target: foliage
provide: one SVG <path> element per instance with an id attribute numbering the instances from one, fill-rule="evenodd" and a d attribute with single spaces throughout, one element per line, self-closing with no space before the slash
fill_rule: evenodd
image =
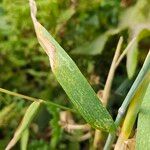
<path id="1" fill-rule="evenodd" d="M 31 122 L 37 113 L 40 106 L 40 103 L 42 102 L 33 102 L 29 107 L 26 112 L 21 123 L 17 129 L 12 139 L 9 143 L 6 148 L 6 150 L 10 150 L 17 142 L 22 136 L 23 134 L 28 128 Z"/>
<path id="2" fill-rule="evenodd" d="M 150 95 L 149 93 L 150 89 L 150 83 L 149 85 L 144 98 L 143 101 L 140 111 L 138 121 L 138 125 L 137 136 L 136 141 L 137 139 L 136 145 L 136 149 L 138 150 L 142 149 L 146 149 L 148 150 L 150 148 L 149 139 L 150 141 L 149 137 L 150 131 L 149 131 L 150 129 L 148 125 L 149 125 L 150 119 L 149 103 Z"/>
<path id="3" fill-rule="evenodd" d="M 38 20 L 52 35 L 65 50 L 75 62 L 83 74 L 90 83 L 95 92 L 103 90 L 111 62 L 119 37 L 123 36 L 124 40 L 123 49 L 130 42 L 133 37 L 138 37 L 134 46 L 128 51 L 127 60 L 123 59 L 123 61 L 117 69 L 116 75 L 113 82 L 108 105 L 108 110 L 115 119 L 116 113 L 132 84 L 140 68 L 143 63 L 149 47 L 150 38 L 149 25 L 150 17 L 149 0 L 135 0 L 131 2 L 130 0 L 94 0 L 90 1 L 80 0 L 36 0 L 38 11 Z M 69 108 L 73 106 L 68 102 L 68 97 L 55 79 L 49 67 L 49 60 L 38 43 L 35 37 L 35 33 L 30 15 L 28 0 L 13 0 L 0 0 L 0 83 L 0 87 L 34 97 L 47 100 L 45 104 L 53 102 Z M 88 131 L 77 132 L 77 134 L 66 134 L 59 124 L 59 114 L 62 107 L 59 109 L 48 104 L 47 109 L 45 108 L 29 126 L 29 130 L 28 149 L 38 149 L 47 150 L 50 146 L 56 149 L 88 149 L 92 146 L 94 129 L 89 129 L 93 136 L 83 141 L 77 141 L 77 137 L 84 137 Z M 9 142 L 15 131 L 29 104 L 20 98 L 14 97 L 4 94 L 0 94 L 0 149 L 4 149 Z M 84 124 L 85 120 L 77 112 L 73 113 L 74 121 L 80 124 Z M 105 138 L 105 134 L 103 134 L 102 144 L 99 146 L 103 146 Z M 20 149 L 20 145 L 16 144 L 15 149 Z M 124 2 L 127 4 L 123 6 Z M 135 122 L 134 126 L 137 127 Z M 27 142 L 25 138 L 25 143 Z"/>
<path id="4" fill-rule="evenodd" d="M 80 71 L 76 65 L 73 61 L 65 51 L 40 23 L 37 21 L 36 16 L 36 4 L 31 4 L 35 2 L 30 1 L 31 16 L 33 21 L 37 37 L 40 44 L 49 57 L 51 69 L 57 80 L 60 84 L 77 110 L 90 125 L 95 128 L 103 130 L 109 132 L 114 132 L 115 130 L 115 126 L 113 121 L 111 117 L 107 111 L 106 108 L 103 107 L 101 102 L 96 95 L 96 94 L 93 90 Z"/>
<path id="5" fill-rule="evenodd" d="M 58 108 L 52 107 L 48 107 L 48 111 L 49 111 L 51 115 L 52 113 L 52 118 L 50 122 L 51 130 L 52 128 L 52 133 L 51 137 L 50 146 L 52 149 L 56 149 L 56 148 L 58 145 L 60 141 L 62 133 L 62 130 L 59 124 L 59 113 Z"/>

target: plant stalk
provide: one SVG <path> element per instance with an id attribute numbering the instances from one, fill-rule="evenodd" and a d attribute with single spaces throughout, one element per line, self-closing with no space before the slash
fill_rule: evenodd
<path id="1" fill-rule="evenodd" d="M 119 41 L 118 42 L 116 50 L 114 56 L 110 69 L 108 75 L 104 88 L 103 96 L 102 97 L 102 102 L 105 107 L 107 106 L 108 101 L 109 97 L 112 84 L 113 79 L 115 74 L 115 71 L 117 67 L 116 68 L 116 63 L 118 59 L 120 54 L 121 48 L 123 41 L 123 37 L 120 37 Z M 94 149 L 97 149 L 99 141 L 100 141 L 102 134 L 101 136 L 102 132 L 100 130 L 96 130 L 95 133 L 93 145 Z"/>
<path id="2" fill-rule="evenodd" d="M 116 126 L 119 126 L 123 118 L 130 103 L 132 99 L 136 92 L 136 91 L 142 82 L 145 76 L 149 70 L 150 68 L 150 50 L 146 58 L 142 68 L 139 73 L 131 88 L 122 104 L 118 111 L 118 114 L 115 121 Z M 109 134 L 109 135 L 107 139 L 106 143 L 104 147 L 104 150 L 110 150 L 111 146 L 113 143 L 116 137 L 116 134 Z"/>
<path id="3" fill-rule="evenodd" d="M 119 42 L 118 42 L 114 57 L 112 62 L 108 76 L 106 82 L 104 89 L 103 98 L 102 98 L 104 106 L 107 106 L 108 101 L 110 93 L 113 80 L 115 73 L 116 70 L 120 63 L 127 53 L 128 51 L 132 46 L 135 43 L 136 39 L 137 38 L 133 38 L 129 44 L 127 46 L 124 51 L 120 54 L 121 48 L 123 42 L 123 38 L 121 37 L 120 36 Z M 95 133 L 94 144 L 93 143 L 95 149 L 96 147 L 97 149 L 97 144 L 99 141 L 101 137 L 101 132 L 97 130 Z"/>
<path id="4" fill-rule="evenodd" d="M 123 150 L 124 148 L 124 144 L 125 142 L 129 137 L 133 128 L 135 122 L 137 117 L 137 115 L 140 109 L 141 103 L 142 105 L 143 98 L 148 87 L 150 80 L 150 71 L 149 71 L 144 78 L 143 82 L 142 83 L 138 89 L 131 102 L 128 109 L 123 125 L 119 137 L 115 146 L 115 150 Z"/>
<path id="5" fill-rule="evenodd" d="M 3 93 L 14 96 L 19 97 L 26 100 L 32 101 L 32 102 L 41 100 L 41 101 L 47 105 L 49 105 L 53 106 L 58 107 L 64 110 L 68 110 L 72 112 L 77 112 L 74 110 L 64 106 L 62 106 L 53 102 L 47 101 L 40 99 L 28 96 L 14 92 L 1 88 L 0 87 L 0 92 Z"/>

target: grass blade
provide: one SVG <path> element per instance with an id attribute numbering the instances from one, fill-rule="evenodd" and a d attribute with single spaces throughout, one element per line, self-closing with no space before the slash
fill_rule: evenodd
<path id="1" fill-rule="evenodd" d="M 99 129 L 109 132 L 114 132 L 115 130 L 115 125 L 110 115 L 106 109 L 102 104 L 96 95 L 96 94 L 82 74 L 76 65 L 73 61 L 63 49 L 47 31 L 37 20 L 36 17 L 36 5 L 34 1 L 35 0 L 30 0 L 30 3 L 31 15 L 34 25 L 35 29 L 39 42 L 49 57 L 52 70 L 59 83 L 60 83 L 63 88 L 76 108 L 87 122 L 93 127 Z"/>
<path id="2" fill-rule="evenodd" d="M 15 109 L 17 104 L 15 103 L 11 103 L 13 104 L 8 104 L 10 105 L 6 106 L 1 110 L 0 111 L 0 127 L 3 127 L 7 125 L 7 123 L 8 125 L 10 121 L 13 117 L 14 118 L 15 115 L 17 111 Z"/>
<path id="3" fill-rule="evenodd" d="M 10 150 L 17 142 L 21 137 L 23 133 L 28 127 L 33 119 L 37 113 L 40 106 L 41 102 L 33 102 L 29 107 L 26 112 L 20 125 L 16 131 L 13 138 L 12 139 L 7 146 L 5 150 Z"/>
<path id="4" fill-rule="evenodd" d="M 140 111 L 138 121 L 137 133 L 136 140 L 136 150 L 149 150 L 150 148 L 150 84 L 149 84 L 148 88 L 144 97 L 142 105 Z"/>
<path id="5" fill-rule="evenodd" d="M 143 101 L 143 98 L 150 82 L 150 70 L 145 77 L 142 83 L 139 87 L 134 96 L 128 109 L 127 114 L 123 123 L 123 125 L 121 131 L 121 132 L 117 141 L 117 144 L 115 146 L 115 150 L 119 150 L 124 149 L 125 143 L 125 142 L 129 137 L 131 133 L 135 122 L 137 117 L 137 115 L 140 109 L 142 101 Z"/>
<path id="6" fill-rule="evenodd" d="M 23 150 L 27 150 L 27 148 L 29 137 L 29 129 L 27 128 L 23 133 L 21 138 L 20 145 L 20 149 Z"/>
<path id="7" fill-rule="evenodd" d="M 120 108 L 119 109 L 118 114 L 115 121 L 116 126 L 119 126 L 122 120 L 122 118 L 123 118 L 130 103 L 137 90 L 141 84 L 143 82 L 144 78 L 150 70 L 150 50 L 149 52 L 143 65 L 143 66 L 140 71 L 137 77 L 128 93 Z M 108 138 L 107 139 L 106 143 L 104 147 L 104 150 L 109 150 L 115 139 L 116 135 L 117 134 L 109 134 Z"/>

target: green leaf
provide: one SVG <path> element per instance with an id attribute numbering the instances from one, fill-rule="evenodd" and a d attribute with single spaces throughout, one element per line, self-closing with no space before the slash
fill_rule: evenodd
<path id="1" fill-rule="evenodd" d="M 34 140 L 35 139 L 31 140 L 31 141 L 28 147 L 28 150 L 50 150 L 48 145 L 46 141 L 42 139 L 38 140 L 40 139 Z"/>
<path id="2" fill-rule="evenodd" d="M 119 33 L 120 30 L 118 29 L 114 30 L 116 29 L 111 29 L 113 30 L 109 30 L 103 34 L 99 36 L 91 42 L 89 43 L 87 43 L 79 47 L 76 47 L 78 48 L 72 50 L 72 54 L 88 55 L 94 55 L 101 54 L 109 37 L 118 33 Z"/>
<path id="3" fill-rule="evenodd" d="M 131 78 L 132 78 L 135 72 L 138 62 L 138 42 L 144 38 L 150 35 L 149 33 L 150 31 L 150 23 L 149 25 L 150 17 L 150 12 L 149 5 L 150 1 L 148 0 L 138 0 L 136 4 L 133 6 L 127 9 L 121 13 L 120 19 L 119 28 L 128 28 L 129 30 L 129 42 L 132 38 L 137 37 L 137 41 L 133 47 L 128 51 L 127 58 L 127 69 L 128 77 Z"/>
<path id="4" fill-rule="evenodd" d="M 133 127 L 135 123 L 137 116 L 137 115 L 139 111 L 144 97 L 147 89 L 148 89 L 148 86 L 150 82 L 150 69 L 145 76 L 141 84 L 138 88 L 135 94 L 132 99 L 128 109 L 127 112 L 126 116 L 123 123 L 119 137 L 115 146 L 116 149 L 120 149 L 124 147 L 124 144 L 125 142 L 129 137 L 133 129 Z"/>
<path id="5" fill-rule="evenodd" d="M 89 55 L 94 55 L 101 54 L 101 53 L 104 48 L 105 44 L 107 41 L 109 37 L 107 34 L 103 34 L 101 35 L 95 39 L 95 40 L 90 43 L 88 43 L 76 48 L 77 49 L 72 50 L 72 54 Z"/>
<path id="6" fill-rule="evenodd" d="M 59 115 L 59 109 L 53 106 L 48 106 L 50 107 L 47 107 L 49 112 L 50 112 L 51 115 L 52 113 L 52 118 L 50 122 L 50 124 L 52 131 L 50 145 L 51 149 L 56 149 L 56 147 L 58 144 L 60 140 L 62 132 L 61 126 L 59 124 L 59 118 L 60 120 Z"/>
<path id="7" fill-rule="evenodd" d="M 125 9 L 121 14 L 120 17 L 120 21 L 119 26 L 124 27 L 129 27 L 130 29 L 136 27 L 140 25 L 138 24 L 148 23 L 150 19 L 150 16 L 149 12 L 150 12 L 149 8 L 149 4 L 150 0 L 138 0 L 135 5 L 132 5 L 134 6 L 127 8 L 129 9 Z"/>
<path id="8" fill-rule="evenodd" d="M 67 94 L 77 110 L 78 110 L 83 117 L 92 127 L 103 130 L 109 132 L 114 132 L 116 127 L 115 126 L 114 122 L 106 109 L 98 98 L 96 94 L 90 85 L 80 71 L 76 65 L 66 52 L 63 49 L 39 22 L 35 19 L 36 13 L 36 6 L 34 1 L 30 0 L 31 15 L 34 25 L 39 42 L 49 57 L 52 70 L 59 83 L 60 83 L 64 90 Z"/>
<path id="9" fill-rule="evenodd" d="M 13 103 L 9 105 L 4 107 L 0 112 L 0 127 L 7 126 L 9 124 L 10 120 L 12 120 L 14 117 L 17 111 L 16 109 L 17 105 L 16 103 Z"/>
<path id="10" fill-rule="evenodd" d="M 140 111 L 138 119 L 137 135 L 136 138 L 136 150 L 149 150 L 150 148 L 150 83 L 148 87 L 148 88 L 144 97 L 142 105 Z"/>
<path id="11" fill-rule="evenodd" d="M 13 138 L 12 139 L 9 143 L 6 148 L 6 150 L 10 150 L 17 142 L 21 137 L 23 133 L 28 127 L 33 119 L 37 113 L 39 109 L 41 102 L 39 102 L 41 101 L 37 102 L 36 101 L 32 103 L 27 110 L 20 125 L 16 131 Z"/>
<path id="12" fill-rule="evenodd" d="M 54 32 L 58 33 L 59 31 L 68 20 L 75 14 L 75 10 L 74 7 L 72 7 L 68 8 L 68 9 L 63 11 L 63 13 L 61 13 L 57 21 L 56 31 Z"/>
<path id="13" fill-rule="evenodd" d="M 29 137 L 29 129 L 28 128 L 22 133 L 20 145 L 21 150 L 27 150 L 27 148 Z"/>
<path id="14" fill-rule="evenodd" d="M 117 116 L 115 122 L 116 126 L 119 126 L 122 122 L 122 120 L 125 114 L 132 99 L 135 95 L 138 89 L 139 88 L 146 77 L 147 75 L 148 79 L 148 80 L 146 84 L 149 82 L 150 66 L 150 50 L 149 53 L 148 53 L 144 63 L 138 75 L 130 89 L 123 102 L 120 108 L 119 108 Z M 110 149 L 110 148 L 114 141 L 116 136 L 116 134 L 112 133 L 114 134 L 109 134 L 108 138 L 107 139 L 106 143 L 104 147 L 105 150 Z M 133 113 L 134 116 L 136 113 L 136 111 L 135 110 L 135 114 Z M 143 92 L 141 95 L 142 96 Z M 132 120 L 133 121 L 135 118 Z"/>
<path id="15" fill-rule="evenodd" d="M 70 19 L 73 15 L 75 12 L 75 11 L 74 7 L 71 7 L 63 11 L 62 9 L 62 12 L 64 13 L 60 14 L 60 15 L 57 21 L 59 23 L 63 23 Z"/>
<path id="16" fill-rule="evenodd" d="M 128 76 L 130 80 L 132 78 L 135 72 L 137 66 L 138 58 L 138 42 L 136 38 L 136 40 L 132 46 L 131 47 L 127 54 L 127 62 L 126 63 L 128 64 L 126 64 Z"/>
<path id="17" fill-rule="evenodd" d="M 139 51 L 138 46 L 139 41 L 149 36 L 150 36 L 150 25 L 142 24 L 144 25 L 139 25 L 136 27 L 134 27 L 134 31 L 133 29 L 131 33 L 133 33 L 132 36 L 133 37 L 137 37 L 136 41 L 134 43 L 128 52 L 127 57 L 127 69 L 128 77 L 131 78 L 132 78 L 136 70 L 136 69 L 138 62 L 138 55 Z"/>

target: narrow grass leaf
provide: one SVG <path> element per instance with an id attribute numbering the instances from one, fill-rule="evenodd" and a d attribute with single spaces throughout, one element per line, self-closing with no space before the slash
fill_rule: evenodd
<path id="1" fill-rule="evenodd" d="M 127 55 L 127 60 L 126 65 L 128 77 L 130 80 L 132 78 L 136 70 L 137 65 L 138 61 L 138 40 L 135 40 L 137 41 L 133 44 L 135 45 L 132 45 L 132 46 L 128 52 Z"/>
<path id="2" fill-rule="evenodd" d="M 150 148 L 150 83 L 148 87 L 148 88 L 144 97 L 144 98 L 140 111 L 138 119 L 137 135 L 136 138 L 136 150 L 149 150 Z"/>
<path id="3" fill-rule="evenodd" d="M 122 104 L 118 111 L 118 114 L 115 121 L 116 126 L 119 126 L 120 125 L 123 118 L 131 101 L 135 94 L 138 89 L 142 83 L 145 77 L 148 73 L 150 70 L 150 50 L 149 52 L 141 69 L 137 77 L 129 91 Z M 116 137 L 116 134 L 112 133 L 114 134 L 109 134 L 109 135 L 105 144 L 104 149 L 104 150 L 108 150 L 112 147 L 111 146 L 113 143 Z"/>
<path id="4" fill-rule="evenodd" d="M 15 116 L 16 112 L 16 110 L 15 109 L 17 104 L 15 103 L 13 103 L 9 105 L 4 107 L 0 112 L 0 127 L 7 126 L 7 125 L 11 119 Z"/>
<path id="5" fill-rule="evenodd" d="M 105 47 L 106 43 L 110 37 L 114 35 L 119 33 L 120 30 L 118 29 L 114 30 L 116 29 L 112 29 L 110 30 L 109 30 L 103 34 L 99 36 L 95 39 L 92 41 L 84 44 L 72 50 L 72 54 L 79 55 L 98 55 L 102 53 Z"/>
<path id="6" fill-rule="evenodd" d="M 13 138 L 12 139 L 7 146 L 5 150 L 10 150 L 17 142 L 21 137 L 23 133 L 28 127 L 33 119 L 37 113 L 39 109 L 41 102 L 33 102 L 29 107 L 26 112 L 20 125 L 16 131 Z"/>
<path id="7" fill-rule="evenodd" d="M 108 112 L 96 95 L 96 94 L 92 88 L 73 61 L 69 56 L 57 42 L 37 20 L 36 17 L 36 5 L 34 1 L 30 0 L 30 3 L 31 15 L 34 25 L 35 29 L 39 42 L 49 57 L 52 70 L 59 83 L 60 83 L 63 88 L 76 108 L 87 122 L 93 127 L 99 129 L 109 132 L 114 132 L 115 130 L 115 125 L 113 120 Z"/>
<path id="8" fill-rule="evenodd" d="M 64 25 L 66 23 L 67 23 L 68 20 L 75 14 L 75 10 L 74 7 L 72 7 L 68 8 L 68 9 L 63 11 L 63 13 L 61 13 L 57 21 L 56 31 L 54 32 L 58 33 Z"/>
<path id="9" fill-rule="evenodd" d="M 133 47 L 128 51 L 127 58 L 127 69 L 128 77 L 131 78 L 132 78 L 136 70 L 136 69 L 138 62 L 138 50 L 139 52 L 138 44 L 142 39 L 147 37 L 148 35 L 149 37 L 150 30 L 150 26 L 149 21 L 150 23 L 150 17 L 149 12 L 150 14 L 149 3 L 150 3 L 149 0 L 139 0 L 134 4 L 136 5 L 133 5 L 127 9 L 126 9 L 120 13 L 119 26 L 121 28 L 128 28 L 129 30 L 129 40 L 130 40 L 135 37 L 137 37 L 137 41 Z"/>
<path id="10" fill-rule="evenodd" d="M 121 131 L 121 132 L 117 141 L 117 144 L 115 146 L 115 150 L 123 150 L 125 146 L 125 142 L 129 137 L 131 133 L 137 117 L 137 115 L 140 109 L 142 101 L 143 101 L 143 98 L 150 82 L 150 71 L 149 71 L 144 78 L 143 82 L 142 83 L 137 90 L 134 96 L 131 101 L 131 105 L 130 103 L 127 113 L 127 114 L 123 123 L 123 125 Z"/>
<path id="11" fill-rule="evenodd" d="M 27 148 L 29 137 L 29 129 L 28 128 L 26 129 L 25 130 L 22 134 L 20 144 L 20 149 L 23 150 L 27 150 Z"/>
<path id="12" fill-rule="evenodd" d="M 150 36 L 150 26 L 148 25 L 140 25 L 142 26 L 138 27 L 137 32 L 136 30 L 135 35 L 132 36 L 137 38 L 136 39 L 132 46 L 128 52 L 127 57 L 127 64 L 126 64 L 128 76 L 130 80 L 132 78 L 136 70 L 136 69 L 138 62 L 138 56 L 139 52 L 138 43 L 143 39 L 149 36 Z"/>

